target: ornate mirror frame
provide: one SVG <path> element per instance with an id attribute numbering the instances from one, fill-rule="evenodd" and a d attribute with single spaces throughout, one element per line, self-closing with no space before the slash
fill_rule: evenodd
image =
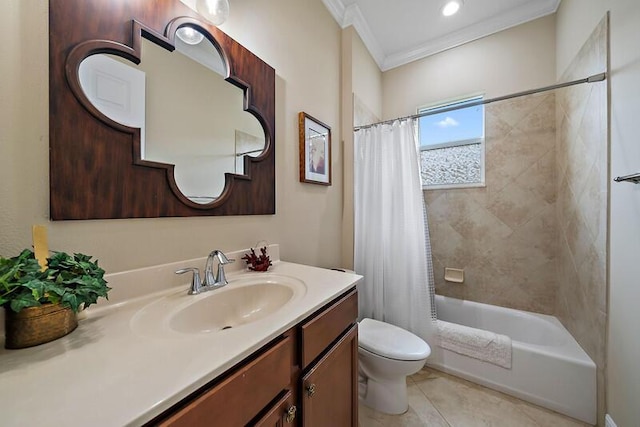
<path id="1" fill-rule="evenodd" d="M 200 20 L 198 15 L 178 0 L 151 2 L 147 0 L 50 0 L 50 20 L 49 39 L 50 61 L 50 217 L 54 220 L 275 214 L 275 70 L 213 25 Z M 258 157 L 244 157 L 245 175 L 225 173 L 225 187 L 219 198 L 208 204 L 198 204 L 185 197 L 176 186 L 172 164 L 144 161 L 140 155 L 140 129 L 128 127 L 113 121 L 98 111 L 86 97 L 79 83 L 78 68 L 83 59 L 93 54 L 106 53 L 120 56 L 136 64 L 140 63 L 142 36 L 170 51 L 174 51 L 175 30 L 186 25 L 196 28 L 216 46 L 227 65 L 228 74 L 226 80 L 244 91 L 244 108 L 258 119 L 265 131 L 265 151 Z"/>

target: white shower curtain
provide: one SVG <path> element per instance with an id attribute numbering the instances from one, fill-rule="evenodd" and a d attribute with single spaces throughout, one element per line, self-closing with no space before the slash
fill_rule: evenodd
<path id="1" fill-rule="evenodd" d="M 379 125 L 355 132 L 355 180 L 354 184 L 355 232 L 354 265 L 356 272 L 365 277 L 359 288 L 359 315 L 361 319 L 367 317 L 387 322 L 408 330 L 430 342 L 435 335 L 435 313 L 432 309 L 433 275 L 420 174 L 415 122 L 411 120 L 397 121 L 392 125 Z"/>

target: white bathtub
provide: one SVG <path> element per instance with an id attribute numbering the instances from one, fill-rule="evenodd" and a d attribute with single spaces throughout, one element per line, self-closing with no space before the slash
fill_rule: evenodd
<path id="1" fill-rule="evenodd" d="M 512 339 L 512 369 L 507 369 L 435 346 L 427 364 L 435 368 L 517 397 L 591 424 L 596 424 L 596 365 L 555 317 L 451 298 L 437 295 L 436 302 L 438 319 L 507 335 Z"/>

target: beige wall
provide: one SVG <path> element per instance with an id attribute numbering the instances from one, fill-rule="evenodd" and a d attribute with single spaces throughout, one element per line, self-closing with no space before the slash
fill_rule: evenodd
<path id="1" fill-rule="evenodd" d="M 483 92 L 488 98 L 547 85 L 555 83 L 555 58 L 554 54 L 555 32 L 555 16 L 550 15 L 461 46 L 385 72 L 383 76 L 383 119 L 415 114 L 417 107 L 448 99 Z"/>
<path id="2" fill-rule="evenodd" d="M 352 269 L 353 265 L 354 235 L 353 237 L 354 223 L 353 184 L 354 177 L 353 170 L 354 159 L 353 154 L 353 145 L 354 141 L 352 128 L 354 119 L 353 90 L 353 40 L 356 35 L 355 29 L 351 26 L 342 30 L 341 45 L 341 132 L 340 137 L 342 141 L 343 154 L 343 204 L 341 250 L 341 267 Z"/>
<path id="3" fill-rule="evenodd" d="M 553 315 L 557 284 L 555 274 L 557 222 L 555 212 L 556 197 L 555 180 L 555 93 L 544 93 L 487 105 L 485 130 L 486 156 L 486 187 L 461 189 L 429 190 L 424 192 L 427 206 L 437 293 L 458 298 Z M 465 281 L 462 285 L 444 281 L 444 267 L 464 269 Z"/>
<path id="4" fill-rule="evenodd" d="M 563 0 L 558 12 L 557 29 L 557 55 L 558 75 L 562 74 L 574 56 L 606 11 L 610 10 L 610 73 L 608 82 L 610 86 L 610 175 L 608 180 L 610 191 L 609 256 L 609 296 L 608 306 L 606 400 L 607 410 L 618 427 L 635 426 L 640 418 L 640 407 L 637 402 L 640 391 L 640 370 L 637 362 L 640 358 L 640 338 L 637 327 L 640 322 L 640 311 L 637 306 L 640 299 L 640 265 L 638 258 L 640 245 L 640 188 L 631 184 L 610 182 L 612 177 L 640 172 L 640 145 L 638 141 L 637 115 L 640 110 L 640 51 L 637 46 L 640 24 L 640 4 L 635 0 Z"/>
<path id="5" fill-rule="evenodd" d="M 339 265 L 342 209 L 342 163 L 339 137 L 333 140 L 333 186 L 327 187 L 300 183 L 298 177 L 298 142 L 297 113 L 305 111 L 330 125 L 335 135 L 340 135 L 340 29 L 320 0 L 275 0 L 267 2 L 252 0 L 232 3 L 231 16 L 221 28 L 276 69 L 276 91 L 276 186 L 277 196 L 276 215 L 210 218 L 177 218 L 87 221 L 48 222 L 48 2 L 44 0 L 3 2 L 2 48 L 0 104 L 0 254 L 7 256 L 31 245 L 30 226 L 34 223 L 48 223 L 50 245 L 53 249 L 88 253 L 96 256 L 108 272 L 204 256 L 213 248 L 228 250 L 247 248 L 262 239 L 282 245 L 282 259 L 327 267 Z"/>
<path id="6" fill-rule="evenodd" d="M 352 42 L 353 43 L 352 54 L 353 58 L 352 62 L 353 70 L 353 91 L 360 103 L 376 117 L 382 117 L 382 78 L 383 74 L 372 57 L 358 34 L 354 31 Z"/>
<path id="7" fill-rule="evenodd" d="M 605 396 L 605 341 L 607 310 L 607 247 L 608 165 L 607 82 L 568 87 L 557 91 L 557 191 L 558 196 L 557 207 L 558 288 L 555 307 L 556 315 L 597 365 L 598 399 L 599 424 L 604 425 Z M 568 81 L 607 71 L 607 21 L 604 17 L 572 61 L 560 80 Z"/>

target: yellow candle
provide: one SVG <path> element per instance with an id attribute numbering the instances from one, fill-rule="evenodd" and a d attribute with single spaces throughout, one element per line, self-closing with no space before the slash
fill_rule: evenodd
<path id="1" fill-rule="evenodd" d="M 32 237 L 33 239 L 34 253 L 37 260 L 43 272 L 47 267 L 47 259 L 49 255 L 48 243 L 47 234 L 47 229 L 45 225 L 32 225 Z"/>

